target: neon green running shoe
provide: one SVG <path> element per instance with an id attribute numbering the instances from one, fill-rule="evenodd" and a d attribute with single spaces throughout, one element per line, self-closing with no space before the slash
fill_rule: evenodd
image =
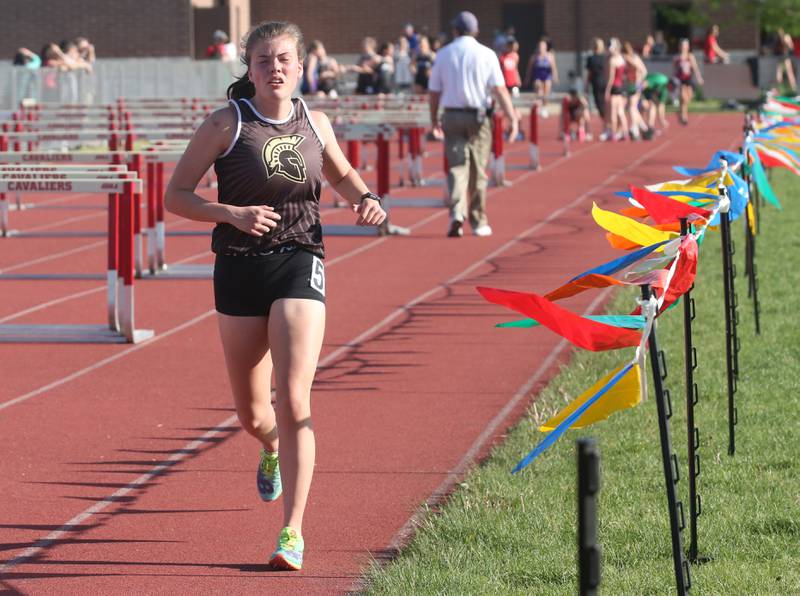
<path id="1" fill-rule="evenodd" d="M 303 560 L 304 542 L 303 537 L 290 527 L 286 527 L 282 529 L 278 538 L 277 548 L 270 558 L 269 565 L 275 569 L 299 571 L 302 567 Z"/>
<path id="2" fill-rule="evenodd" d="M 259 494 L 262 500 L 268 502 L 276 500 L 282 494 L 282 485 L 280 473 L 278 452 L 268 452 L 262 448 L 260 456 L 260 461 L 257 473 L 257 485 Z"/>

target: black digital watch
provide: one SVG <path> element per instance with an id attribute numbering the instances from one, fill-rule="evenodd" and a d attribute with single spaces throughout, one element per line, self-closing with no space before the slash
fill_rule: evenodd
<path id="1" fill-rule="evenodd" d="M 360 202 L 362 202 L 366 199 L 371 199 L 377 201 L 380 205 L 381 203 L 381 199 L 379 196 L 372 192 L 367 192 L 360 196 Z"/>

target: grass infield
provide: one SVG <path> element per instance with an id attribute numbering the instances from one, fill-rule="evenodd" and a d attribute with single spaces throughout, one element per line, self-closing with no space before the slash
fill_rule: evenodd
<path id="1" fill-rule="evenodd" d="M 656 406 L 651 387 L 649 400 L 582 431 L 571 431 L 521 473 L 513 477 L 509 471 L 544 435 L 536 429 L 539 424 L 632 354 L 631 350 L 601 353 L 576 351 L 572 360 L 537 398 L 526 417 L 510 432 L 506 441 L 469 475 L 440 510 L 428 516 L 405 551 L 385 568 L 374 567 L 368 574 L 367 594 L 575 594 L 577 590 L 576 541 L 576 438 L 596 437 L 602 457 L 598 539 L 602 549 L 601 594 L 675 594 L 668 513 L 660 453 Z M 697 484 L 703 507 L 698 523 L 699 554 L 713 560 L 691 568 L 694 594 L 800 594 L 800 467 L 797 434 L 800 405 L 800 339 L 798 277 L 800 266 L 800 183 L 786 171 L 776 171 L 772 184 L 785 207 L 781 213 L 770 207 L 761 208 L 762 227 L 757 238 L 757 266 L 761 307 L 761 336 L 755 336 L 752 303 L 748 298 L 744 265 L 744 233 L 741 220 L 733 223 L 740 322 L 738 330 L 741 344 L 735 457 L 727 456 L 727 399 L 725 375 L 725 336 L 719 231 L 710 230 L 701 250 L 694 296 L 697 310 L 693 331 L 699 367 L 694 373 L 701 397 L 694 416 L 700 431 L 701 474 Z M 659 319 L 658 338 L 667 360 L 669 388 L 675 412 L 671 420 L 672 441 L 679 458 L 681 476 L 678 488 L 687 516 L 684 545 L 689 543 L 682 306 L 666 313 Z M 623 314 L 633 307 L 634 292 L 618 292 L 608 311 Z M 532 343 L 542 329 L 497 329 L 497 333 L 530 333 Z"/>

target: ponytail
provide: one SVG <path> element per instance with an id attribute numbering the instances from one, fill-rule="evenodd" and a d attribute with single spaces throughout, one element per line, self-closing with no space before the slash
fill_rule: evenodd
<path id="1" fill-rule="evenodd" d="M 232 99 L 236 100 L 241 99 L 248 99 L 255 96 L 255 88 L 253 84 L 249 79 L 247 73 L 244 73 L 241 77 L 236 79 L 227 89 L 226 95 L 228 99 Z"/>

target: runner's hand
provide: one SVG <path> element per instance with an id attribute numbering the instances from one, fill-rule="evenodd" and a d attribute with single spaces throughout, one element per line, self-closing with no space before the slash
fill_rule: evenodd
<path id="1" fill-rule="evenodd" d="M 360 204 L 352 206 L 354 212 L 360 215 L 355 225 L 364 226 L 369 226 L 380 225 L 386 218 L 386 213 L 382 208 L 379 202 L 373 199 L 365 198 Z"/>
<path id="2" fill-rule="evenodd" d="M 253 236 L 260 237 L 276 228 L 281 217 L 272 207 L 264 205 L 255 205 L 257 206 L 235 207 L 231 207 L 230 214 L 231 213 L 228 223 L 234 226 L 238 229 Z"/>

